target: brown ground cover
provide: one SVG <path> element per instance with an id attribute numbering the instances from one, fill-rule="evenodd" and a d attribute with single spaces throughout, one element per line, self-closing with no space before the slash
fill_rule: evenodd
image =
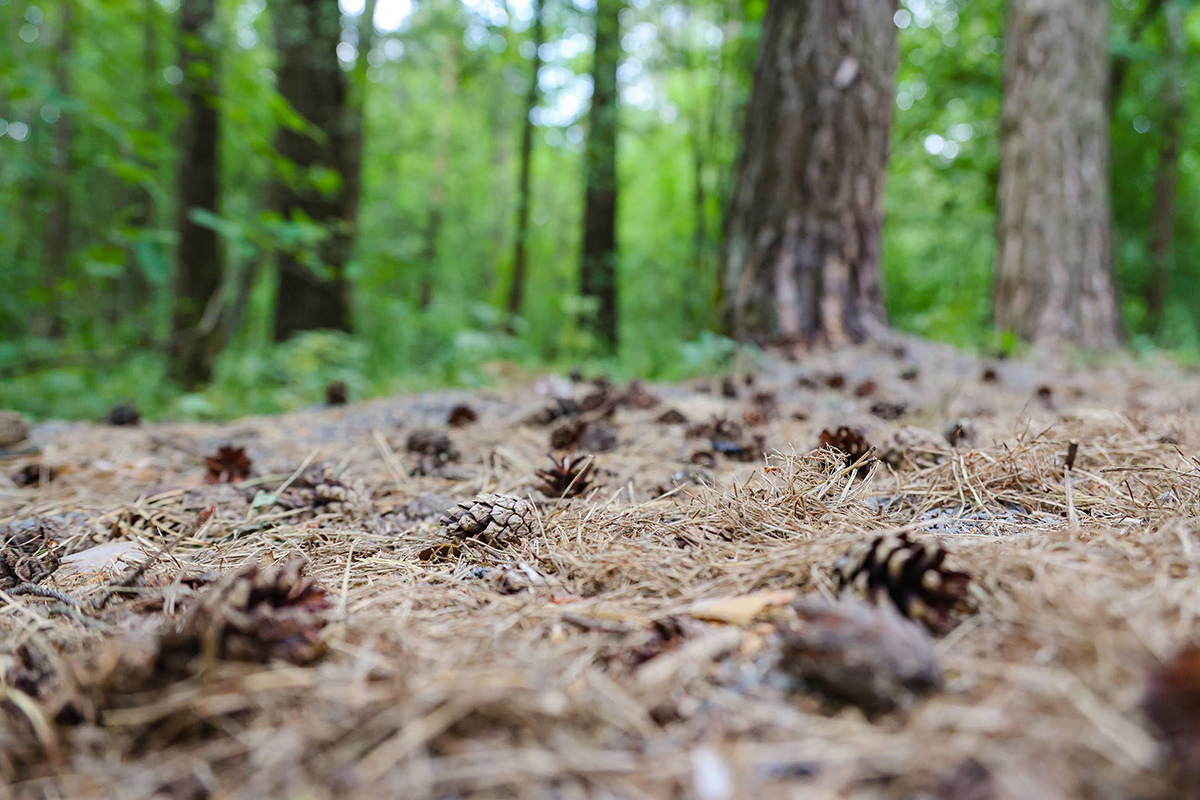
<path id="1" fill-rule="evenodd" d="M 1027 361 L 988 363 L 929 344 L 913 342 L 744 364 L 734 377 L 647 388 L 543 377 L 499 389 L 399 397 L 220 425 L 43 423 L 0 464 L 0 632 L 0 797 L 745 798 L 1171 798 L 1197 796 L 1200 727 L 1200 614 L 1200 377 L 1169 365 Z M 877 537 L 902 534 L 912 546 L 900 559 L 947 557 L 904 576 L 884 563 L 881 589 L 859 602 L 837 588 Z M 938 611 L 927 577 L 966 573 L 970 586 Z M 477 503 L 446 528 L 445 512 L 486 494 L 502 495 L 492 526 Z M 583 461 L 551 461 L 551 442 L 571 448 Z"/>

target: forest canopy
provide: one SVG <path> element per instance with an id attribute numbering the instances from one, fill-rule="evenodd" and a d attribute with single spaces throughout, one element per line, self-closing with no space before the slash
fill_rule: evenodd
<path id="1" fill-rule="evenodd" d="M 738 231 L 738 185 L 745 185 L 755 121 L 779 104 L 756 98 L 774 41 L 788 42 L 764 0 L 344 0 L 137 0 L 0 0 L 0 338 L 0 404 L 44 416 L 99 416 L 115 402 L 130 398 L 151 415 L 213 417 L 282 410 L 321 401 L 328 383 L 341 380 L 356 398 L 401 387 L 480 383 L 502 370 L 585 364 L 617 374 L 662 378 L 721 368 L 739 347 L 728 310 L 729 231 Z M 879 42 L 895 37 L 895 57 L 878 61 L 883 87 L 878 267 L 883 319 L 894 328 L 967 347 L 1008 352 L 1027 334 L 995 308 L 998 257 L 1027 235 L 1003 223 L 1005 121 L 1052 112 L 1005 98 L 1022 53 L 1036 53 L 1036 35 L 1017 43 L 1022 2 L 905 0 L 880 15 Z M 1090 118 L 1112 207 L 1093 210 L 1104 219 L 1104 270 L 1111 268 L 1122 344 L 1200 357 L 1200 8 L 1182 0 L 1118 0 L 1079 52 L 1103 87 L 1103 106 L 1070 106 L 1062 124 Z M 869 87 L 866 55 L 848 72 L 839 54 L 823 80 Z M 1064 15 L 1103 2 L 1060 0 Z M 749 230 L 771 216 L 751 213 Z"/>

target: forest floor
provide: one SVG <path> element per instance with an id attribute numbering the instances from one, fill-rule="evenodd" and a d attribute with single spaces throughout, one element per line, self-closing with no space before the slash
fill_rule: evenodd
<path id="1" fill-rule="evenodd" d="M 0 797 L 241 798 L 937 798 L 951 800 L 1186 797 L 1200 787 L 1170 759 L 1200 761 L 1200 656 L 1175 656 L 1200 634 L 1200 376 L 1175 367 L 1021 360 L 991 363 L 927 343 L 909 341 L 748 365 L 735 379 L 615 388 L 555 376 L 495 390 L 430 392 L 219 425 L 158 423 L 125 428 L 53 421 L 34 426 L 31 451 L 0 459 L 0 529 L 9 540 L 0 564 Z M 971 585 L 945 618 L 909 609 L 928 625 L 902 620 L 881 596 L 875 606 L 835 595 L 838 560 L 882 534 L 943 547 Z M 508 538 L 452 540 L 439 520 L 447 510 L 484 492 L 524 498 Z M 550 499 L 536 489 L 553 438 L 594 455 L 594 484 L 574 499 Z M 816 451 L 822 430 L 857 427 L 882 461 Z M 569 397 L 589 409 L 551 421 L 530 419 L 546 408 L 573 411 Z M 205 464 L 222 444 L 245 448 L 251 465 L 231 456 Z M 479 418 L 449 427 L 450 410 L 463 403 Z"/>

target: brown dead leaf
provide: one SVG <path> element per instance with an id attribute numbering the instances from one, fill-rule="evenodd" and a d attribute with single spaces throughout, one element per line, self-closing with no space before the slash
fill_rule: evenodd
<path id="1" fill-rule="evenodd" d="M 799 592 L 792 590 L 772 590 L 732 597 L 724 597 L 700 602 L 685 612 L 689 616 L 699 619 L 737 625 L 746 625 L 751 622 L 768 607 L 786 605 L 796 600 Z"/>

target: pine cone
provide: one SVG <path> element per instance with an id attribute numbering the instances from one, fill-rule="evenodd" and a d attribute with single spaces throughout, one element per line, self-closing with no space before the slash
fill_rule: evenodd
<path id="1" fill-rule="evenodd" d="M 532 533 L 535 516 L 535 510 L 531 503 L 521 498 L 497 494 L 482 494 L 470 501 L 460 503 L 441 519 L 440 524 L 445 527 L 449 536 L 455 538 L 473 538 L 487 542 L 502 542 Z"/>
<path id="2" fill-rule="evenodd" d="M 568 497 L 576 497 L 589 491 L 592 485 L 591 476 L 595 461 L 592 457 L 568 454 L 560 458 L 552 456 L 553 468 L 537 471 L 537 476 L 541 482 L 538 488 L 541 493 L 551 498 Z"/>
<path id="3" fill-rule="evenodd" d="M 946 450 L 944 441 L 931 431 L 906 425 L 896 430 L 880 449 L 880 460 L 897 470 L 908 466 L 919 468 L 933 466 L 939 462 Z"/>
<path id="4" fill-rule="evenodd" d="M 212 455 L 205 458 L 207 473 L 205 477 L 205 482 L 211 484 L 239 482 L 249 477 L 252 471 L 252 462 L 243 448 L 231 445 L 223 445 Z"/>
<path id="5" fill-rule="evenodd" d="M 295 557 L 265 569 L 255 565 L 227 578 L 206 592 L 185 618 L 178 632 L 165 635 L 160 640 L 155 669 L 166 674 L 188 674 L 194 667 L 193 661 L 197 656 L 238 661 L 266 662 L 278 658 L 301 665 L 319 658 L 324 649 L 319 634 L 326 621 L 324 612 L 329 608 L 325 589 L 317 582 L 303 575 L 305 564 L 303 559 Z"/>
<path id="6" fill-rule="evenodd" d="M 5 536 L 0 544 L 0 589 L 9 589 L 24 583 L 37 583 L 53 574 L 58 568 L 60 563 L 54 542 L 49 534 L 47 522 L 38 521 L 36 530 L 24 530 Z"/>
<path id="7" fill-rule="evenodd" d="M 359 482 L 346 479 L 332 464 L 322 463 L 299 478 L 292 487 L 278 497 L 275 504 L 284 509 L 309 508 L 313 515 L 332 514 L 353 518 L 362 515 L 369 504 L 369 496 L 364 486 Z"/>
<path id="8" fill-rule="evenodd" d="M 902 614 L 920 622 L 933 632 L 944 633 L 955 625 L 951 612 L 965 604 L 971 579 L 968 573 L 951 569 L 945 565 L 949 552 L 937 544 L 911 541 L 906 533 L 875 538 L 866 548 L 847 554 L 836 565 L 836 587 L 838 592 L 849 589 L 877 604 L 886 596 Z"/>
<path id="9" fill-rule="evenodd" d="M 846 455 L 846 465 L 848 466 L 856 462 L 864 456 L 871 450 L 871 446 L 866 440 L 861 432 L 847 426 L 842 426 L 833 431 L 826 429 L 820 435 L 819 446 L 842 452 Z"/>

